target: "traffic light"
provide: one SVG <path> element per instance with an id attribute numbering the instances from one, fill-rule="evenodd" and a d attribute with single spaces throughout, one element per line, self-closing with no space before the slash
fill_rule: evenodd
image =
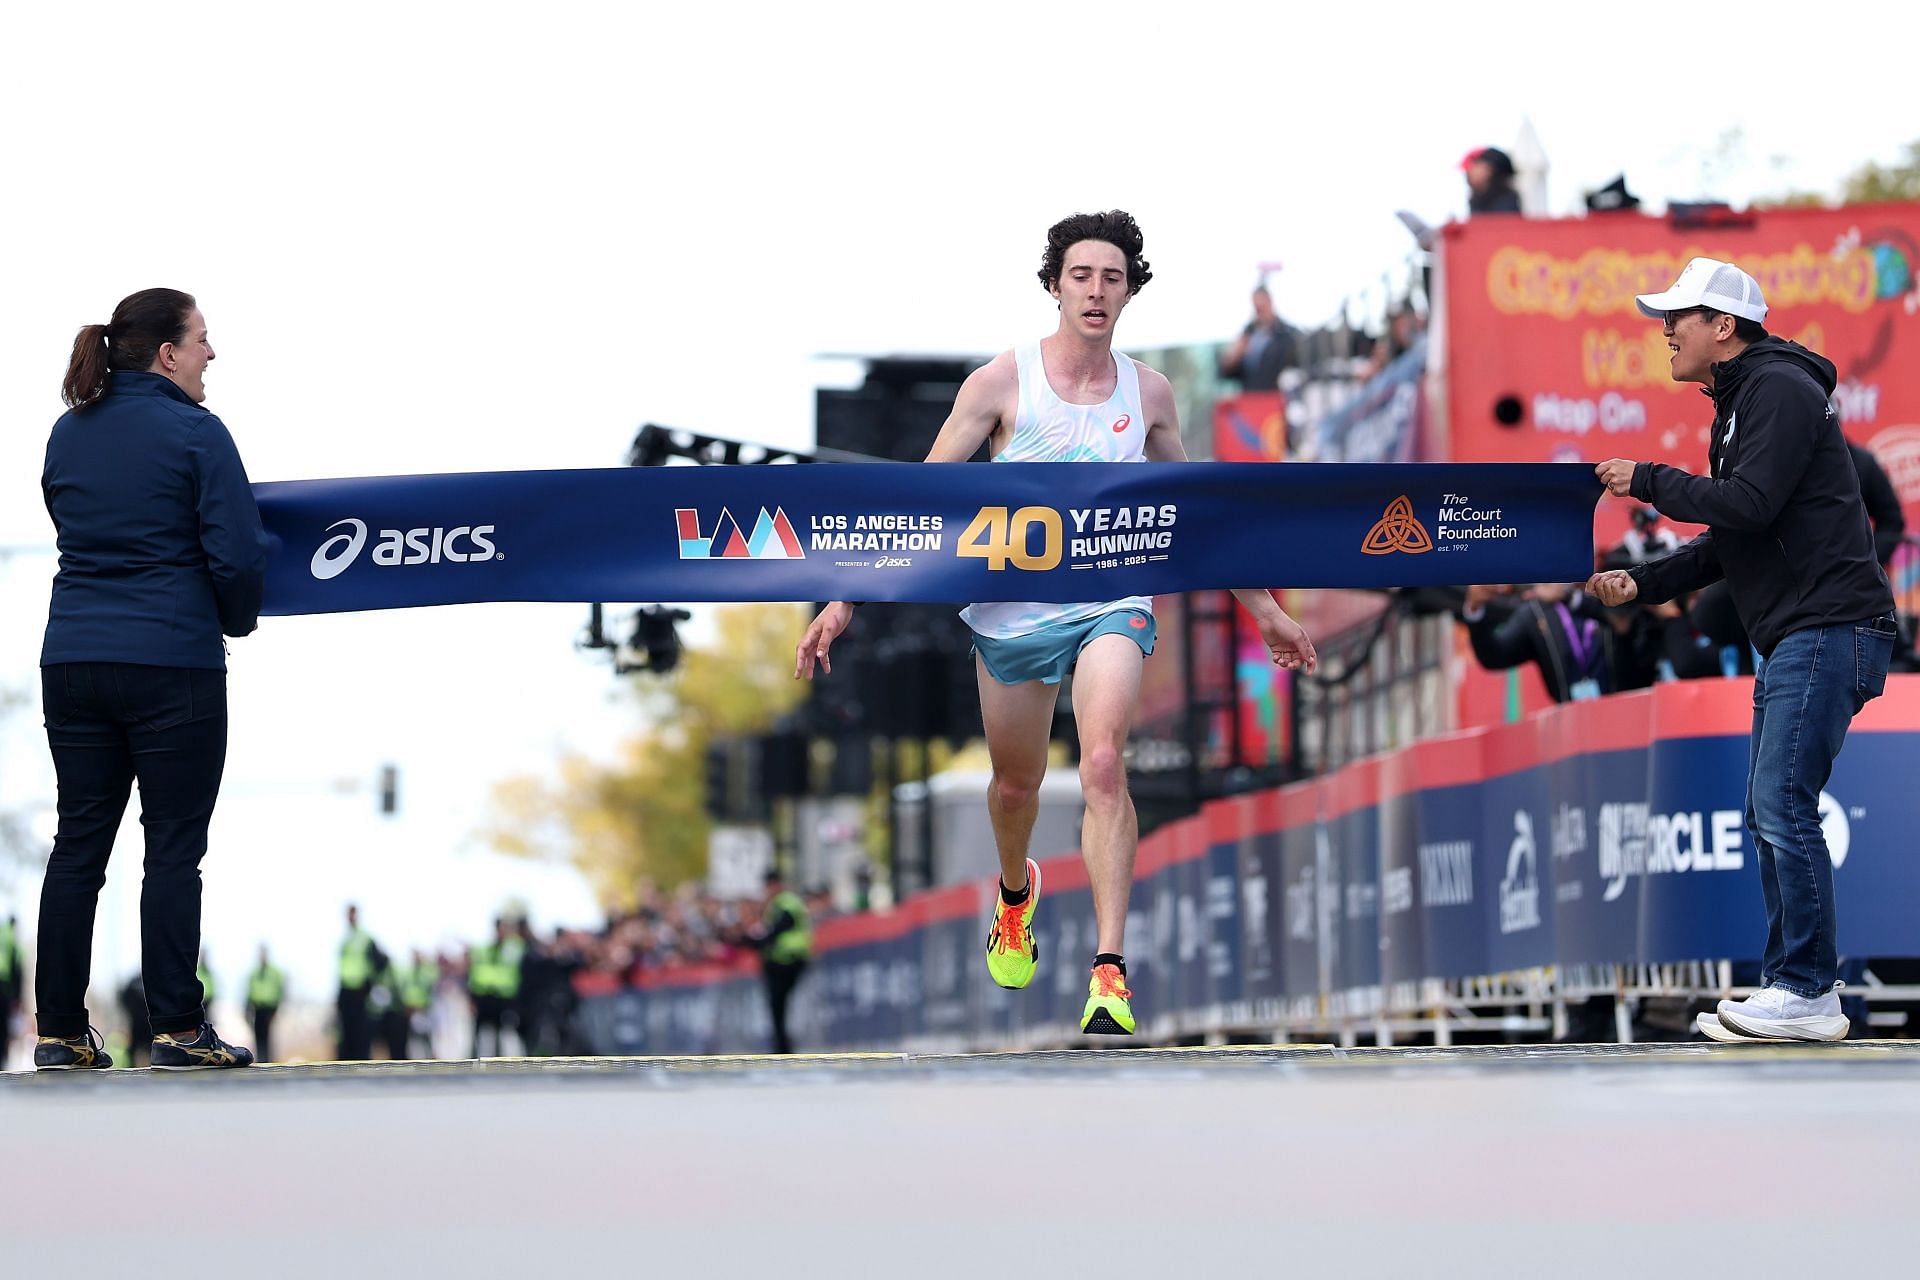
<path id="1" fill-rule="evenodd" d="M 397 766 L 390 764 L 381 766 L 379 777 L 379 812 L 384 816 L 393 816 L 397 813 L 398 795 L 398 773 Z"/>
<path id="2" fill-rule="evenodd" d="M 724 820 L 731 816 L 735 808 L 733 795 L 731 750 L 729 742 L 721 740 L 708 743 L 705 757 L 706 807 L 708 814 L 717 820 Z"/>

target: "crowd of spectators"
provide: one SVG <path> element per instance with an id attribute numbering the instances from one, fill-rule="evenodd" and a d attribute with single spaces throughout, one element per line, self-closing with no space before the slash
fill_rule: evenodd
<path id="1" fill-rule="evenodd" d="M 755 955 L 751 934 L 761 922 L 761 897 L 721 898 L 690 882 L 669 893 L 646 881 L 639 889 L 635 907 L 612 913 L 600 930 L 560 930 L 551 945 L 566 956 L 574 971 L 605 975 L 629 984 L 645 975 L 695 966 L 732 963 Z M 814 923 L 838 914 L 828 890 L 817 886 L 803 894 Z"/>
<path id="2" fill-rule="evenodd" d="M 1650 686 L 1658 681 L 1754 674 L 1755 653 L 1723 581 L 1658 606 L 1637 601 L 1613 608 L 1601 604 L 1570 583 L 1465 588 L 1456 613 L 1466 627 L 1476 660 L 1488 671 L 1535 665 L 1552 700 L 1564 702 Z M 1850 446 L 1874 533 L 1876 551 L 1885 569 L 1905 538 L 1906 521 L 1888 476 L 1868 449 Z M 1666 555 L 1678 547 L 1679 539 L 1653 508 L 1638 507 L 1621 542 L 1602 555 L 1599 569 L 1624 569 Z M 1895 647 L 1896 669 L 1908 669 L 1914 660 L 1911 641 Z"/>
<path id="3" fill-rule="evenodd" d="M 1669 603 L 1608 608 L 1587 597 L 1577 584 L 1519 584 L 1505 587 L 1475 587 L 1446 593 L 1453 613 L 1467 628 L 1476 659 L 1489 671 L 1535 665 L 1554 701 L 1566 701 L 1644 687 L 1661 680 L 1753 674 L 1754 654 L 1723 585 Z M 1277 316 L 1265 277 L 1252 294 L 1253 315 L 1219 354 L 1217 374 L 1245 391 L 1281 390 L 1286 399 L 1290 456 L 1312 461 L 1316 446 L 1311 424 L 1337 409 L 1421 339 L 1430 313 L 1427 272 L 1418 268 L 1364 306 L 1358 320 L 1343 311 L 1331 325 L 1296 330 Z M 1515 161 L 1498 147 L 1476 147 L 1461 160 L 1469 218 L 1521 213 Z M 1901 508 L 1887 475 L 1866 449 L 1850 444 L 1884 567 L 1906 535 Z M 1604 555 L 1598 569 L 1623 568 L 1668 554 L 1681 542 L 1655 509 L 1639 508 L 1624 539 Z M 1586 197 L 1590 212 L 1603 213 L 1638 208 L 1622 176 Z M 1431 247 L 1437 233 L 1414 215 L 1400 216 L 1423 250 Z M 1899 646 L 1897 662 L 1911 666 L 1911 643 Z"/>
<path id="4" fill-rule="evenodd" d="M 1216 372 L 1220 379 L 1244 392 L 1283 392 L 1291 457 L 1312 460 L 1310 424 L 1358 395 L 1367 382 L 1417 345 L 1429 326 L 1431 281 L 1424 265 L 1365 300 L 1344 307 L 1333 322 L 1312 328 L 1295 328 L 1276 313 L 1268 274 L 1278 264 L 1269 264 L 1251 294 L 1251 314 L 1238 333 L 1217 351 Z M 1512 161 L 1496 148 L 1477 148 L 1462 162 L 1471 213 L 1519 213 Z M 1409 213 L 1400 215 L 1423 250 L 1431 247 L 1434 229 Z"/>

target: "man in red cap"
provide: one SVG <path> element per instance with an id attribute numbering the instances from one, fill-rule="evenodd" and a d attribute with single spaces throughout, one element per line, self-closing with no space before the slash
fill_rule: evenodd
<path id="1" fill-rule="evenodd" d="M 1515 169 L 1512 159 L 1503 151 L 1490 146 L 1473 149 L 1461 160 L 1461 168 L 1465 174 L 1469 190 L 1469 214 L 1502 213 L 1518 213 L 1522 211 L 1519 196 L 1514 187 Z"/>

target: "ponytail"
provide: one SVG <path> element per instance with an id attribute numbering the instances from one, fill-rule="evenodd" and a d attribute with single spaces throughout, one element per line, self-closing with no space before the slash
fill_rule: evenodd
<path id="1" fill-rule="evenodd" d="M 109 325 L 91 324 L 82 328 L 76 338 L 62 390 L 63 401 L 72 408 L 84 408 L 94 403 L 105 394 L 108 378 Z"/>
<path id="2" fill-rule="evenodd" d="M 107 390 L 110 372 L 149 370 L 161 347 L 184 339 L 187 319 L 197 304 L 192 296 L 176 290 L 155 288 L 129 295 L 118 304 L 108 325 L 91 324 L 82 328 L 77 336 L 62 390 L 64 402 L 75 409 L 84 409 L 102 398 Z"/>

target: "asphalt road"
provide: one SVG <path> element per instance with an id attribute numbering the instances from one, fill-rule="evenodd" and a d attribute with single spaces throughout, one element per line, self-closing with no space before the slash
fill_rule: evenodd
<path id="1" fill-rule="evenodd" d="M 613 1268 L 616 1276 L 1199 1276 L 1224 1271 L 1409 1276 L 1779 1275 L 1913 1273 L 1920 1169 L 1920 1042 L 1874 1042 L 1795 1049 L 1743 1046 L 1338 1051 L 1312 1047 L 985 1055 L 526 1061 L 273 1067 L 216 1075 L 0 1076 L 0 1275 L 531 1276 Z"/>

